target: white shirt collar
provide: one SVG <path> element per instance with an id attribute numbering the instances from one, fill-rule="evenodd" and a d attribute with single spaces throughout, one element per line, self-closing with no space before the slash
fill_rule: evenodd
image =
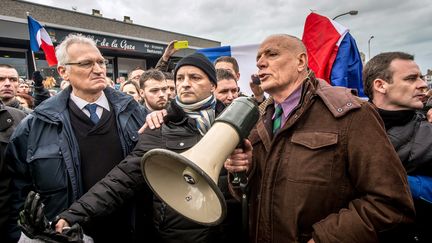
<path id="1" fill-rule="evenodd" d="M 77 105 L 80 110 L 83 110 L 86 105 L 89 104 L 90 104 L 89 102 L 79 97 L 74 94 L 73 89 L 70 95 L 70 99 Z M 94 102 L 91 103 L 92 104 L 97 104 L 98 106 L 110 111 L 110 108 L 109 103 L 103 91 L 101 94 L 99 98 Z"/>

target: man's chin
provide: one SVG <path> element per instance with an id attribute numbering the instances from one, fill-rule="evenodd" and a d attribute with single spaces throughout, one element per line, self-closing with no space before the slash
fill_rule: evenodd
<path id="1" fill-rule="evenodd" d="M 166 103 L 162 104 L 158 104 L 157 107 L 160 109 L 164 109 L 166 107 Z"/>
<path id="2" fill-rule="evenodd" d="M 98 83 L 98 84 L 94 86 L 94 88 L 95 90 L 100 91 L 105 90 L 103 89 L 107 88 L 108 85 L 105 83 Z"/>
<path id="3" fill-rule="evenodd" d="M 10 100 L 14 98 L 15 98 L 15 96 L 11 94 L 7 93 L 8 94 L 0 94 L 1 99 L 4 100 Z"/>
<path id="4" fill-rule="evenodd" d="M 179 99 L 182 103 L 187 104 L 192 104 L 198 102 L 196 98 L 195 97 L 187 96 L 189 97 L 180 96 Z"/>

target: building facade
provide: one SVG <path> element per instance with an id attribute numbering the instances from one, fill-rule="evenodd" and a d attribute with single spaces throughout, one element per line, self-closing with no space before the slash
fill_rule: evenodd
<path id="1" fill-rule="evenodd" d="M 164 51 L 168 43 L 172 40 L 187 40 L 190 48 L 181 50 L 174 55 L 170 64 L 172 67 L 183 56 L 193 52 L 197 49 L 221 46 L 220 42 L 187 35 L 133 24 L 129 17 L 125 16 L 123 21 L 103 17 L 97 9 L 91 14 L 82 13 L 18 0 L 2 0 L 0 11 L 0 62 L 15 66 L 22 78 L 29 78 L 35 69 L 42 71 L 44 75 L 57 77 L 56 67 L 48 67 L 44 54 L 41 50 L 33 54 L 30 49 L 30 45 L 26 11 L 46 28 L 55 46 L 59 43 L 70 33 L 80 33 L 94 39 L 105 58 L 109 60 L 107 68 L 107 76 L 114 80 L 120 77 L 126 77 L 128 72 L 138 67 L 146 69 L 154 67 Z"/>

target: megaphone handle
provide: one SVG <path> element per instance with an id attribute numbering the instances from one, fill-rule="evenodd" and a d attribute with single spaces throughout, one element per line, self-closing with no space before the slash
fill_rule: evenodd
<path id="1" fill-rule="evenodd" d="M 239 187 L 240 183 L 246 184 L 245 181 L 247 180 L 247 176 L 245 171 L 240 171 L 242 172 L 235 172 L 233 173 L 233 177 L 232 184 Z"/>
<path id="2" fill-rule="evenodd" d="M 232 184 L 236 186 L 240 186 L 240 183 L 247 184 L 247 178 L 246 171 L 242 171 L 238 172 L 233 172 L 233 177 Z M 243 139 L 237 146 L 237 148 L 240 148 L 245 149 Z"/>

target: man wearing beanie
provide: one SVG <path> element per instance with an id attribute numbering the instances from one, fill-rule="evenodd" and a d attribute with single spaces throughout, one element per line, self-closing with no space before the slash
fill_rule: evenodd
<path id="1" fill-rule="evenodd" d="M 177 213 L 167 205 L 159 200 L 149 189 L 142 175 L 140 164 L 142 156 L 148 151 L 155 148 L 162 148 L 180 153 L 194 146 L 208 130 L 218 114 L 223 110 L 224 105 L 216 100 L 213 94 L 217 84 L 215 68 L 204 55 L 195 53 L 180 60 L 175 69 L 175 76 L 177 95 L 167 109 L 167 114 L 161 127 L 153 130 L 146 130 L 140 137 L 137 145 L 132 153 L 68 209 L 59 215 L 60 219 L 57 223 L 56 230 L 61 232 L 63 227 L 77 223 L 81 223 L 90 221 L 97 217 L 110 214 L 131 200 L 137 200 L 137 204 L 145 206 L 136 212 L 136 219 L 141 223 L 142 227 L 135 230 L 141 234 L 135 241 L 140 242 L 225 242 L 226 230 L 219 226 L 210 227 L 197 224 Z M 229 191 L 225 191 L 224 195 L 229 195 Z"/>

